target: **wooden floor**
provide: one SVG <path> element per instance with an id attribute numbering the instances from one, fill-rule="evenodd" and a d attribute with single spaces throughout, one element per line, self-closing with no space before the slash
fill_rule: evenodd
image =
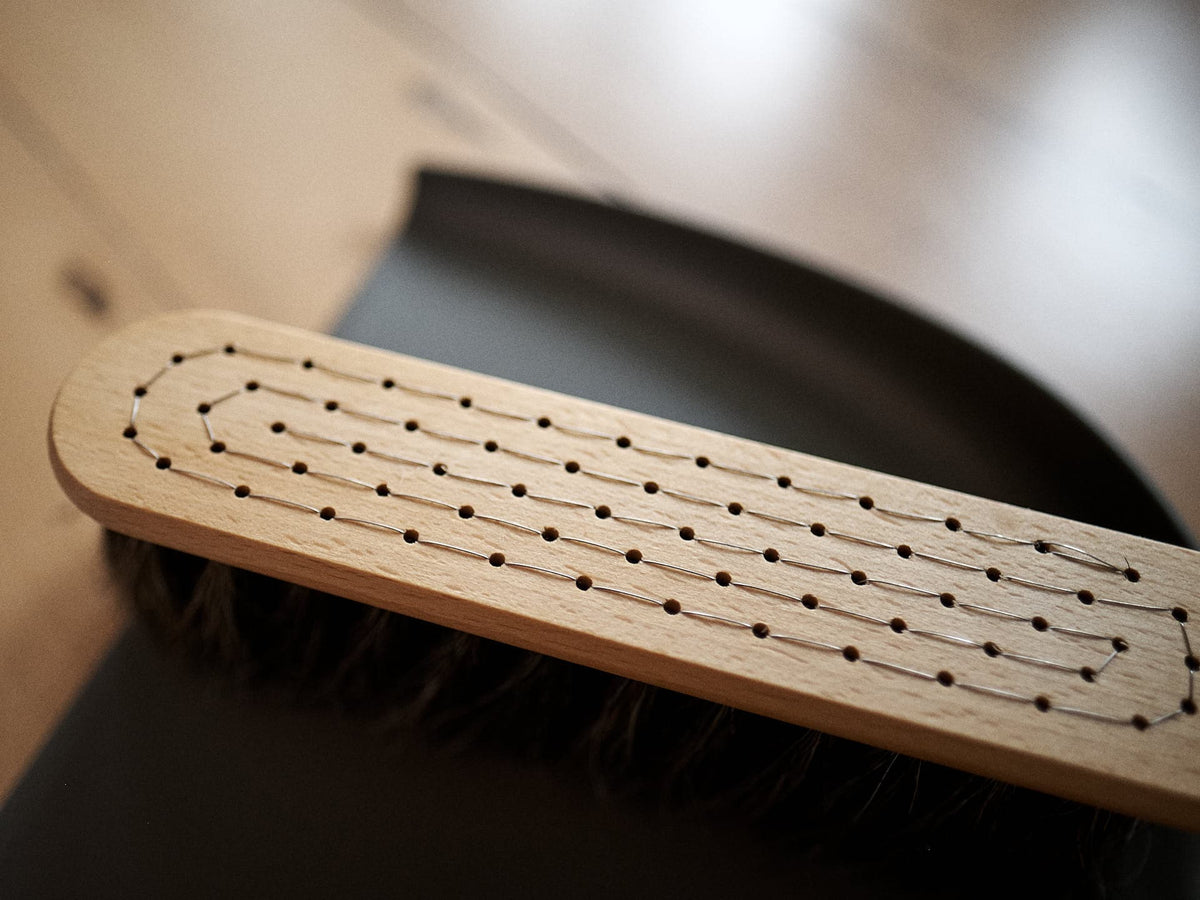
<path id="1" fill-rule="evenodd" d="M 47 7 L 0 0 L 0 333 L 3 337 L 0 447 L 8 509 L 0 602 L 0 798 L 6 793 L 123 621 L 98 560 L 96 529 L 65 501 L 52 478 L 43 448 L 47 412 L 60 376 L 94 341 L 122 324 L 162 308 L 209 306 L 236 309 L 318 329 L 331 324 L 404 216 L 414 169 L 428 162 L 626 200 L 823 265 L 893 296 L 998 351 L 1058 392 L 1120 444 L 1191 524 L 1200 526 L 1200 238 L 1200 14 L 1194 4 L 888 2 L 692 3 L 562 5 L 472 0 L 316 0 L 308 5 L 131 3 L 114 10 L 68 0 Z"/>

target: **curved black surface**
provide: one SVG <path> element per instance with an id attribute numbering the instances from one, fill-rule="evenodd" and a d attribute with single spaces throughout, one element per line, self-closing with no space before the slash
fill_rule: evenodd
<path id="1" fill-rule="evenodd" d="M 1051 395 L 994 357 L 878 297 L 805 267 L 635 213 L 512 185 L 424 172 L 412 218 L 338 329 L 345 337 L 1169 541 L 1188 540 L 1169 512 L 1115 451 Z M 887 871 L 788 856 L 758 838 L 719 823 L 665 821 L 645 812 L 597 803 L 577 783 L 506 760 L 390 743 L 371 724 L 319 709 L 299 709 L 271 693 L 238 694 L 171 659 L 136 627 L 119 643 L 0 814 L 0 896 L 283 894 L 526 894 L 727 896 L 745 893 L 881 896 L 900 893 Z M 1119 890 L 1120 897 L 1187 895 L 1195 886 L 1193 838 L 1158 829 L 1147 879 Z M 1036 861 L 1010 858 L 1000 846 L 992 858 L 1000 870 L 945 888 L 949 895 L 980 894 L 1027 871 L 1028 893 L 1039 894 Z M 936 847 L 919 865 L 936 869 Z"/>

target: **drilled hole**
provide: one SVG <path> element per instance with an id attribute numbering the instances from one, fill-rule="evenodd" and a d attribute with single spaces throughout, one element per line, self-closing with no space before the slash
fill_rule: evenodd
<path id="1" fill-rule="evenodd" d="M 1049 623 L 1043 616 L 1035 616 L 1029 622 L 1036 631 L 1043 632 L 1049 628 Z"/>
<path id="2" fill-rule="evenodd" d="M 469 505 L 463 505 L 458 510 L 459 517 L 463 519 L 470 519 L 475 515 L 473 507 Z"/>
<path id="3" fill-rule="evenodd" d="M 996 643 L 989 641 L 983 645 L 983 649 L 986 655 L 993 658 L 1000 656 L 1002 652 L 1001 648 Z"/>
<path id="4" fill-rule="evenodd" d="M 197 405 L 197 412 L 203 415 L 208 414 L 211 410 L 211 404 L 204 402 Z"/>
<path id="5" fill-rule="evenodd" d="M 606 505 L 600 505 L 595 508 L 595 514 L 598 519 L 606 519 L 612 516 L 611 509 Z"/>
<path id="6" fill-rule="evenodd" d="M 132 439 L 136 437 L 138 433 L 136 428 L 132 426 L 127 426 L 122 433 L 123 437 L 128 439 Z"/>
<path id="7" fill-rule="evenodd" d="M 640 563 L 643 559 L 643 555 L 641 551 L 637 549 L 630 549 L 625 553 L 625 557 L 628 562 L 634 564 Z"/>
<path id="8" fill-rule="evenodd" d="M 171 358 L 171 362 L 174 364 L 179 364 L 183 362 L 185 358 L 182 354 L 176 352 Z"/>
<path id="9" fill-rule="evenodd" d="M 580 472 L 580 464 L 576 461 L 571 460 L 564 463 L 564 467 L 567 472 L 572 474 Z"/>
<path id="10" fill-rule="evenodd" d="M 408 529 L 404 532 L 403 537 L 404 541 L 411 544 L 416 543 L 419 539 L 419 532 L 415 529 Z"/>
<path id="11" fill-rule="evenodd" d="M 286 429 L 286 425 L 282 422 L 278 421 L 271 424 L 271 431 L 278 434 L 284 432 Z"/>
<path id="12" fill-rule="evenodd" d="M 412 432 L 418 430 L 419 426 L 419 422 L 414 419 L 410 419 L 405 422 L 404 426 L 406 430 Z"/>
<path id="13" fill-rule="evenodd" d="M 897 554 L 902 558 L 907 559 L 912 557 L 913 553 L 912 548 L 904 543 L 896 547 Z"/>
<path id="14" fill-rule="evenodd" d="M 230 355 L 236 353 L 236 347 L 232 344 L 228 344 L 223 347 L 223 352 Z"/>
<path id="15" fill-rule="evenodd" d="M 356 454 L 361 454 L 365 452 L 367 448 L 366 444 L 360 441 L 361 442 L 355 442 L 351 447 L 352 452 Z"/>
<path id="16" fill-rule="evenodd" d="M 889 622 L 890 629 L 897 633 L 902 633 L 907 630 L 907 624 L 902 618 L 896 617 Z"/>
<path id="17" fill-rule="evenodd" d="M 937 673 L 936 678 L 939 684 L 948 687 L 954 684 L 954 676 L 949 671 L 943 670 Z"/>
<path id="18" fill-rule="evenodd" d="M 328 411 L 336 411 L 339 406 L 338 402 L 334 400 L 329 400 L 324 404 L 324 408 Z"/>
<path id="19" fill-rule="evenodd" d="M 493 452 L 497 451 L 499 447 L 498 443 L 494 440 L 489 440 L 485 442 L 484 447 L 487 452 Z"/>
<path id="20" fill-rule="evenodd" d="M 767 638 L 770 634 L 770 629 L 765 623 L 759 622 L 752 625 L 752 633 L 757 637 L 761 639 Z"/>
<path id="21" fill-rule="evenodd" d="M 438 476 L 443 476 L 447 474 L 448 470 L 447 466 L 443 463 L 439 462 L 432 465 L 431 471 Z"/>
<path id="22" fill-rule="evenodd" d="M 1140 579 L 1140 574 L 1138 570 L 1132 567 L 1127 567 L 1123 573 L 1127 580 L 1131 582 L 1138 582 Z"/>
<path id="23" fill-rule="evenodd" d="M 522 497 L 526 496 L 527 492 L 526 486 L 520 483 L 514 484 L 511 489 L 511 493 L 516 497 Z"/>
<path id="24" fill-rule="evenodd" d="M 147 395 L 148 389 L 144 386 L 140 386 L 140 385 L 135 388 L 133 392 L 135 396 L 140 397 Z"/>
<path id="25" fill-rule="evenodd" d="M 239 498 L 245 498 L 249 496 L 251 492 L 249 487 L 245 485 L 238 485 L 234 490 L 235 496 Z"/>
<path id="26" fill-rule="evenodd" d="M 1097 676 L 1096 670 L 1091 667 L 1085 666 L 1080 669 L 1080 676 L 1085 682 L 1094 683 Z"/>
<path id="27" fill-rule="evenodd" d="M 459 400 L 459 405 L 463 408 L 470 408 L 472 404 L 472 398 L 463 396 Z"/>
<path id="28" fill-rule="evenodd" d="M 1077 598 L 1085 605 L 1092 605 L 1095 601 L 1095 597 L 1093 593 L 1085 588 L 1077 592 Z"/>
<path id="29" fill-rule="evenodd" d="M 1049 698 L 1044 695 L 1040 695 L 1035 698 L 1034 703 L 1035 707 L 1041 712 L 1046 712 L 1050 710 L 1051 704 Z"/>
<path id="30" fill-rule="evenodd" d="M 253 392 L 258 390 L 260 386 L 258 382 L 253 380 L 245 383 L 245 389 L 250 392 Z"/>
<path id="31" fill-rule="evenodd" d="M 626 436 L 620 436 L 616 438 L 616 443 L 618 447 L 623 448 L 627 448 L 631 447 L 632 443 L 630 438 Z"/>
<path id="32" fill-rule="evenodd" d="M 944 592 L 939 595 L 939 600 L 942 606 L 950 609 L 956 605 L 956 598 L 952 593 Z"/>
<path id="33" fill-rule="evenodd" d="M 1172 609 L 1171 613 L 1175 620 L 1185 624 L 1188 620 L 1188 611 L 1182 607 L 1177 606 Z"/>
<path id="34" fill-rule="evenodd" d="M 1193 654 L 1188 654 L 1185 658 L 1185 664 L 1188 669 L 1193 672 L 1200 670 L 1200 660 Z"/>
<path id="35" fill-rule="evenodd" d="M 944 523 L 948 530 L 956 532 L 961 530 L 962 526 L 960 521 L 957 518 L 951 517 L 946 518 Z"/>
<path id="36" fill-rule="evenodd" d="M 872 498 L 868 496 L 859 497 L 859 503 L 860 507 L 866 510 L 869 510 L 873 508 L 875 504 Z"/>
<path id="37" fill-rule="evenodd" d="M 791 486 L 792 482 L 791 478 L 785 475 L 780 475 L 776 480 L 778 486 L 782 488 L 787 488 Z"/>
<path id="38" fill-rule="evenodd" d="M 680 602 L 675 599 L 668 599 L 663 604 L 663 610 L 670 615 L 676 615 L 680 613 L 682 608 Z"/>
<path id="39" fill-rule="evenodd" d="M 650 494 L 654 494 L 658 492 L 659 488 L 656 482 L 648 481 L 644 483 L 643 487 L 646 493 Z"/>
<path id="40" fill-rule="evenodd" d="M 843 649 L 842 654 L 847 661 L 854 662 L 858 661 L 861 657 L 859 650 L 853 646 L 848 646 Z"/>
<path id="41" fill-rule="evenodd" d="M 381 382 L 383 389 L 391 389 L 395 387 L 396 382 L 390 378 L 386 378 Z"/>
<path id="42" fill-rule="evenodd" d="M 714 579 L 719 586 L 729 586 L 732 582 L 732 575 L 726 571 L 718 571 L 714 577 Z"/>
<path id="43" fill-rule="evenodd" d="M 728 512 L 733 515 L 739 515 L 745 510 L 742 504 L 735 501 L 728 504 L 727 507 Z"/>
<path id="44" fill-rule="evenodd" d="M 306 369 L 311 369 L 314 367 L 314 363 L 312 359 L 305 359 L 302 363 L 302 367 Z"/>
<path id="45" fill-rule="evenodd" d="M 697 456 L 695 460 L 696 465 L 701 468 L 706 468 L 711 464 L 710 460 L 705 456 Z"/>
<path id="46" fill-rule="evenodd" d="M 679 536 L 686 541 L 692 541 L 695 537 L 695 532 L 693 528 L 689 526 L 684 526 L 679 528 Z"/>
<path id="47" fill-rule="evenodd" d="M 155 462 L 156 468 L 163 470 L 169 469 L 171 467 L 172 463 L 171 459 L 166 456 L 159 456 Z"/>
<path id="48" fill-rule="evenodd" d="M 1127 641 L 1119 636 L 1112 639 L 1111 644 L 1114 650 L 1119 653 L 1125 652 L 1129 649 L 1129 645 Z"/>
<path id="49" fill-rule="evenodd" d="M 801 603 L 808 609 L 812 610 L 818 608 L 819 604 L 818 598 L 811 594 L 804 594 L 801 599 Z"/>
<path id="50" fill-rule="evenodd" d="M 390 489 L 386 483 L 381 483 L 376 486 L 375 490 L 378 495 L 384 497 L 388 496 L 390 493 Z"/>
<path id="51" fill-rule="evenodd" d="M 505 557 L 503 553 L 495 552 L 489 556 L 488 562 L 494 567 L 499 567 L 504 565 L 505 561 Z"/>
<path id="52" fill-rule="evenodd" d="M 295 461 L 291 468 L 294 473 L 302 475 L 308 471 L 308 467 L 307 464 L 301 461 Z"/>
<path id="53" fill-rule="evenodd" d="M 581 575 L 576 578 L 575 583 L 578 589 L 585 591 L 589 590 L 593 585 L 593 581 L 588 575 Z"/>
<path id="54" fill-rule="evenodd" d="M 319 514 L 320 518 L 327 521 L 335 518 L 336 514 L 335 509 L 329 505 L 320 510 Z"/>
<path id="55" fill-rule="evenodd" d="M 866 573 L 860 570 L 851 571 L 850 577 L 853 583 L 857 585 L 865 585 L 868 580 Z"/>
<path id="56" fill-rule="evenodd" d="M 551 424 L 551 420 L 547 417 L 543 416 L 537 420 L 537 425 L 542 428 L 548 428 Z"/>
<path id="57" fill-rule="evenodd" d="M 774 548 L 768 548 L 763 551 L 763 556 L 766 561 L 774 563 L 779 561 L 780 557 L 779 551 Z"/>
<path id="58" fill-rule="evenodd" d="M 810 527 L 810 531 L 814 536 L 821 537 L 825 535 L 827 530 L 823 524 L 818 522 L 819 523 L 813 523 Z"/>
<path id="59" fill-rule="evenodd" d="M 1192 698 L 1184 698 L 1181 702 L 1180 708 L 1186 715 L 1195 715 L 1197 711 L 1197 706 L 1195 702 Z"/>
<path id="60" fill-rule="evenodd" d="M 1001 579 L 1002 575 L 1001 571 L 998 568 L 992 567 L 987 568 L 985 573 L 987 578 L 993 582 L 997 582 Z"/>
<path id="61" fill-rule="evenodd" d="M 215 454 L 223 453 L 226 449 L 226 446 L 224 442 L 218 440 L 213 442 L 210 446 L 210 451 Z"/>
<path id="62" fill-rule="evenodd" d="M 1133 716 L 1131 719 L 1131 723 L 1138 731 L 1146 731 L 1150 726 L 1149 720 L 1144 716 L 1139 714 Z"/>
<path id="63" fill-rule="evenodd" d="M 541 533 L 543 539 L 548 542 L 553 542 L 559 538 L 559 533 L 557 529 L 553 527 L 545 527 Z"/>

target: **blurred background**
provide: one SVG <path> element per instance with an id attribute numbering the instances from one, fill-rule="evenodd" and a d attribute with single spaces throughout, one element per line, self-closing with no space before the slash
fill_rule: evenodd
<path id="1" fill-rule="evenodd" d="M 102 336 L 142 316 L 190 305 L 229 308 L 315 329 L 331 327 L 405 219 L 417 167 L 427 164 L 513 179 L 631 205 L 813 264 L 885 294 L 997 352 L 1064 398 L 1128 454 L 1197 532 L 1200 528 L 1200 7 L 1193 3 L 794 0 L 790 2 L 534 2 L 530 0 L 314 0 L 308 4 L 0 2 L 0 329 L 5 390 L 0 398 L 6 538 L 0 546 L 0 796 L 4 795 L 124 622 L 98 558 L 98 530 L 63 498 L 46 461 L 44 430 L 55 389 L 68 368 Z"/>

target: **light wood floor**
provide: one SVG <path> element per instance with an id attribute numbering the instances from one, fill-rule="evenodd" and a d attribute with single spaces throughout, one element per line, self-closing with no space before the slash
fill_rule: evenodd
<path id="1" fill-rule="evenodd" d="M 231 308 L 317 329 L 332 323 L 404 216 L 414 168 L 428 161 L 597 195 L 608 194 L 830 267 L 951 324 L 1041 378 L 1112 436 L 1200 531 L 1200 163 L 1200 15 L 1191 4 L 865 2 L 540 4 L 535 2 L 316 0 L 308 4 L 132 3 L 115 10 L 76 0 L 41 6 L 0 0 L 0 329 L 5 390 L 0 398 L 0 474 L 8 501 L 0 594 L 0 798 L 6 793 L 119 628 L 122 620 L 97 558 L 97 530 L 62 499 L 46 462 L 43 431 L 55 388 L 64 371 L 101 335 L 154 310 L 197 305 Z"/>

